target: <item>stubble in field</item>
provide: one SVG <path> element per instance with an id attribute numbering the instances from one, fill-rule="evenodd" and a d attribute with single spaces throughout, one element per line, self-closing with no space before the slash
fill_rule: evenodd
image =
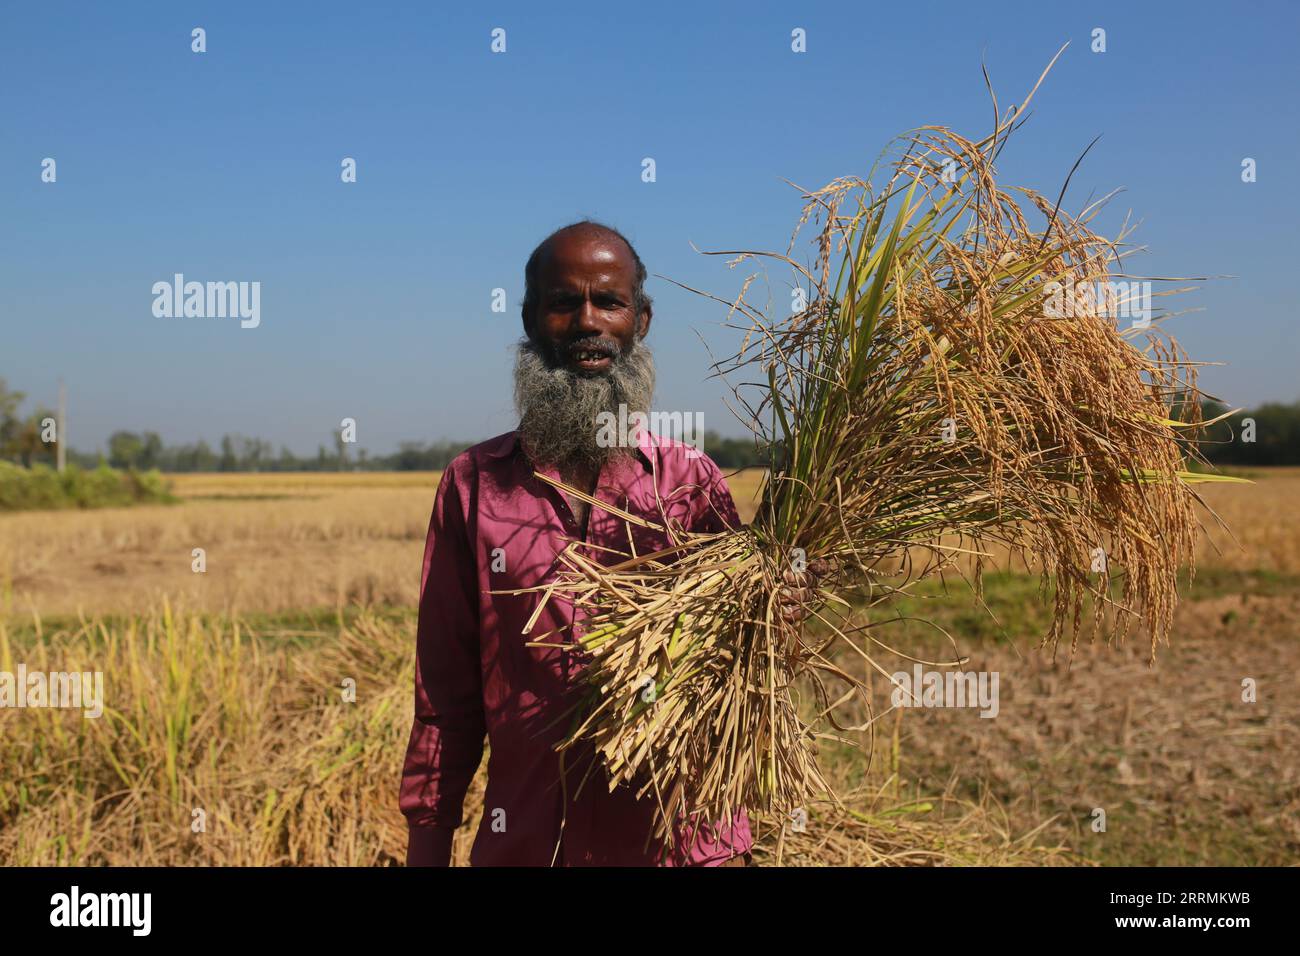
<path id="1" fill-rule="evenodd" d="M 437 474 L 328 474 L 177 477 L 178 506 L 0 515 L 0 670 L 27 665 L 105 670 L 111 714 L 95 721 L 56 711 L 2 712 L 5 777 L 0 792 L 0 863 L 384 864 L 401 861 L 405 828 L 396 808 L 397 775 L 410 719 L 414 620 L 421 552 Z M 1277 863 L 1300 854 L 1295 826 L 1300 758 L 1294 744 L 1295 707 L 1280 695 L 1300 667 L 1300 470 L 1259 471 L 1254 486 L 1208 487 L 1205 494 L 1240 542 L 1210 528 L 1222 551 L 1202 547 L 1198 582 L 1186 588 L 1174 642 L 1153 671 L 1133 648 L 1085 648 L 1074 662 L 1046 659 L 1032 649 L 1042 611 L 1032 579 L 995 575 L 988 598 L 996 621 L 955 587 L 939 615 L 980 669 L 1004 673 L 1002 713 L 991 721 L 960 710 L 893 711 L 880 721 L 871 773 L 854 753 L 826 754 L 833 774 L 858 796 L 847 815 L 812 806 L 803 831 L 780 819 L 760 822 L 758 858 L 798 864 L 931 863 Z M 730 481 L 742 517 L 752 517 L 762 474 L 745 471 Z M 479 772 L 456 843 L 456 860 L 466 862 L 482 794 Z M 1253 707 L 1239 700 L 1242 677 L 1257 680 L 1262 697 Z M 1107 834 L 1088 827 L 1095 805 L 1110 808 Z M 943 656 L 921 636 L 902 642 L 920 655 Z M 192 571 L 194 548 L 203 548 L 207 572 Z M 357 682 L 354 702 L 341 696 L 348 679 Z M 192 830 L 199 809 L 208 829 Z"/>

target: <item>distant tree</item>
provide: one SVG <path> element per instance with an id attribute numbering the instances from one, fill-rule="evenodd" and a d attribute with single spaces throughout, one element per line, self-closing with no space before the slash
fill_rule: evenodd
<path id="1" fill-rule="evenodd" d="M 45 422 L 54 416 L 53 412 L 44 408 L 37 408 L 31 415 L 20 421 L 12 433 L 11 445 L 14 457 L 26 467 L 41 461 L 52 464 L 56 461 L 56 443 L 44 441 Z"/>
<path id="2" fill-rule="evenodd" d="M 141 469 L 152 469 L 158 467 L 163 454 L 163 444 L 159 435 L 155 432 L 150 431 L 144 433 L 141 440 L 140 452 L 134 465 Z"/>
<path id="3" fill-rule="evenodd" d="M 718 467 L 727 470 L 766 465 L 768 460 L 753 438 L 726 438 L 713 431 L 704 432 L 699 447 Z"/>
<path id="4" fill-rule="evenodd" d="M 269 460 L 271 452 L 270 444 L 260 439 L 239 436 L 238 440 L 239 450 L 237 457 L 239 470 L 259 472 L 265 463 Z"/>
<path id="5" fill-rule="evenodd" d="M 0 458 L 17 458 L 18 452 L 16 444 L 21 426 L 17 411 L 26 397 L 24 393 L 9 390 L 5 380 L 0 377 Z"/>
<path id="6" fill-rule="evenodd" d="M 193 472 L 209 472 L 217 470 L 218 464 L 218 458 L 209 445 L 203 439 L 192 445 L 183 446 L 177 453 L 178 469 Z"/>
<path id="7" fill-rule="evenodd" d="M 238 471 L 239 461 L 235 449 L 234 438 L 228 434 L 222 436 L 221 447 L 221 454 L 217 469 L 222 472 Z"/>
<path id="8" fill-rule="evenodd" d="M 108 459 L 110 465 L 117 468 L 135 468 L 144 448 L 144 443 L 141 436 L 133 432 L 125 431 L 117 431 L 111 434 L 108 441 Z"/>
<path id="9" fill-rule="evenodd" d="M 415 442 L 401 442 L 397 453 L 390 458 L 394 470 L 407 471 L 422 470 L 422 445 Z"/>

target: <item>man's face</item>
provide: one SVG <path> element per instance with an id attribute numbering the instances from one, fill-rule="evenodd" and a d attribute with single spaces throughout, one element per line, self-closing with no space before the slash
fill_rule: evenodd
<path id="1" fill-rule="evenodd" d="M 623 241 L 597 230 L 583 229 L 561 233 L 551 241 L 539 264 L 537 279 L 539 298 L 527 332 L 547 355 L 552 364 L 585 376 L 606 374 L 618 356 L 626 353 L 637 339 L 646 335 L 651 317 L 648 308 L 638 320 L 633 302 L 636 270 L 634 260 Z"/>

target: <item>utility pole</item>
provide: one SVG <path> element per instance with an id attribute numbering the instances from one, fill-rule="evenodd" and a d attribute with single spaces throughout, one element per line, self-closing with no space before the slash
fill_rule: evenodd
<path id="1" fill-rule="evenodd" d="M 66 464 L 66 449 L 67 445 L 66 426 L 66 386 L 60 377 L 59 384 L 58 417 L 56 426 L 57 430 L 56 439 L 56 451 L 57 471 L 60 473 L 64 472 Z"/>

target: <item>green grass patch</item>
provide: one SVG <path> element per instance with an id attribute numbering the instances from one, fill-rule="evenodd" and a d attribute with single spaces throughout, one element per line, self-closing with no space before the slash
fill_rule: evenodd
<path id="1" fill-rule="evenodd" d="M 41 463 L 28 468 L 0 460 L 0 512 L 31 510 L 82 509 L 176 502 L 169 487 L 158 472 L 119 471 L 104 465 L 89 471 L 72 465 L 61 473 Z"/>
<path id="2" fill-rule="evenodd" d="M 234 618 L 245 635 L 258 641 L 266 648 L 311 649 L 336 638 L 362 618 L 387 624 L 408 626 L 413 646 L 418 611 L 412 606 L 372 606 L 364 608 L 351 604 L 343 608 L 325 607 L 268 612 L 240 613 Z M 119 633 L 139 624 L 143 615 L 136 613 L 110 613 L 95 616 L 88 627 L 75 615 L 59 615 L 41 618 L 39 622 L 30 616 L 12 618 L 5 622 L 9 640 L 17 647 L 27 648 L 43 641 L 48 634 L 85 630 L 86 645 L 95 650 L 103 645 L 105 635 Z M 205 627 L 223 627 L 233 622 L 231 616 L 224 612 L 185 613 L 177 616 Z"/>
<path id="3" fill-rule="evenodd" d="M 1241 570 L 1215 567 L 1198 570 L 1194 578 L 1183 575 L 1180 584 L 1180 594 L 1184 600 L 1196 601 L 1232 595 L 1255 596 L 1278 596 L 1300 590 L 1300 574 L 1263 569 Z"/>

